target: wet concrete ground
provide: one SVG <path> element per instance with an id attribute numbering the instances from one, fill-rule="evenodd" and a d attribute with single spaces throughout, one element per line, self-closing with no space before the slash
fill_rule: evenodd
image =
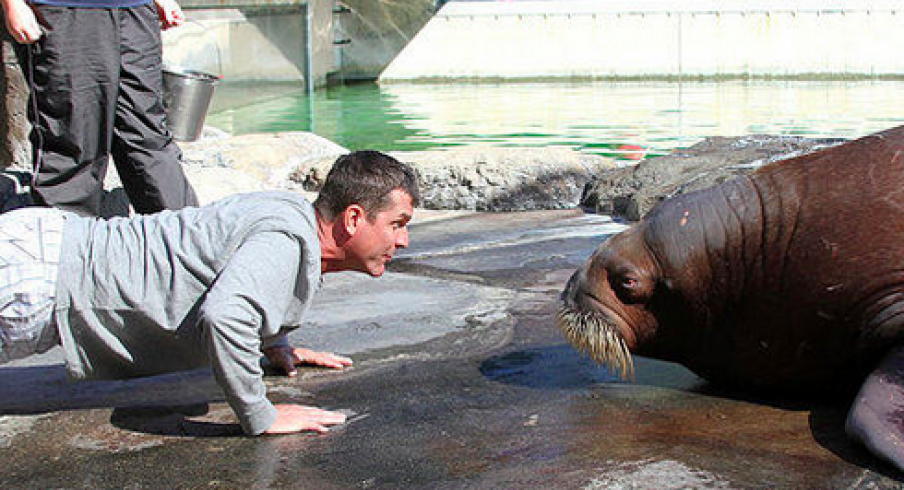
<path id="1" fill-rule="evenodd" d="M 328 276 L 307 325 L 293 335 L 293 342 L 354 355 L 356 367 L 345 372 L 305 369 L 299 379 L 267 377 L 271 398 L 346 411 L 350 421 L 328 434 L 243 438 L 209 373 L 200 371 L 129 381 L 68 384 L 57 351 L 0 369 L 0 488 L 163 488 L 432 488 L 739 489 L 754 488 L 871 489 L 902 488 L 900 476 L 846 439 L 842 430 L 846 401 L 757 400 L 718 391 L 677 365 L 637 357 L 635 384 L 624 384 L 568 347 L 554 326 L 557 296 L 568 276 L 616 226 L 603 217 L 569 211 L 464 216 L 415 224 L 412 229 L 412 247 L 392 264 L 392 273 L 378 280 L 352 275 Z"/>

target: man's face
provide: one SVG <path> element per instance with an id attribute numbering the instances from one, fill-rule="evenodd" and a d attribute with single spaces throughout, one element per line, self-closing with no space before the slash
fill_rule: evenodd
<path id="1" fill-rule="evenodd" d="M 375 215 L 373 221 L 366 218 L 360 220 L 356 231 L 346 245 L 347 256 L 354 264 L 353 269 L 369 274 L 374 277 L 380 277 L 385 271 L 386 265 L 391 259 L 396 249 L 408 247 L 408 232 L 407 225 L 413 214 L 412 198 L 408 193 L 400 189 L 391 191 L 389 205 Z"/>

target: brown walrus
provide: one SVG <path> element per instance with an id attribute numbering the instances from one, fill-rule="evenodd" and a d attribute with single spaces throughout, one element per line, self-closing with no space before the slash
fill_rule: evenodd
<path id="1" fill-rule="evenodd" d="M 630 377 L 633 368 L 628 350 L 641 355 L 678 362 L 710 381 L 748 388 L 789 391 L 797 394 L 857 383 L 861 388 L 849 413 L 845 430 L 876 454 L 904 470 L 904 204 L 904 130 L 902 126 L 817 152 L 767 165 L 750 175 L 660 203 L 640 222 L 603 243 L 570 280 L 563 293 L 559 324 L 570 343 Z"/>

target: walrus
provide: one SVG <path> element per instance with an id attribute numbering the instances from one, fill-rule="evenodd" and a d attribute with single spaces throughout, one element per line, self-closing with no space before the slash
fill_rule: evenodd
<path id="1" fill-rule="evenodd" d="M 752 174 L 659 203 L 642 220 L 602 243 L 565 285 L 557 323 L 570 343 L 629 379 L 633 373 L 631 353 L 680 363 L 709 381 L 738 388 L 802 395 L 848 386 L 856 394 L 844 427 L 848 435 L 904 472 L 904 146 L 904 130 L 901 126 L 816 152 L 766 165 Z"/>

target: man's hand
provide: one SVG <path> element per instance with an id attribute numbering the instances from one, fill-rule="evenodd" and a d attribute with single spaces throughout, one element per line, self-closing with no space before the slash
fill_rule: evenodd
<path id="1" fill-rule="evenodd" d="M 296 365 L 307 364 L 337 369 L 342 369 L 350 366 L 354 363 L 350 358 L 326 352 L 320 352 L 302 348 L 294 348 L 287 346 L 277 346 L 267 348 L 263 350 L 264 355 L 275 368 L 283 370 L 289 378 L 297 375 Z"/>
<path id="2" fill-rule="evenodd" d="M 165 30 L 172 27 L 177 27 L 181 25 L 185 22 L 185 16 L 181 8 L 175 0 L 154 0 L 159 19 L 161 23 L 161 28 Z"/>
<path id="3" fill-rule="evenodd" d="M 13 37 L 15 41 L 21 44 L 30 44 L 36 42 L 42 35 L 42 30 L 37 17 L 35 13 L 29 5 L 23 0 L 2 0 L 2 4 L 8 32 Z"/>
<path id="4" fill-rule="evenodd" d="M 285 404 L 275 405 L 277 412 L 277 419 L 270 428 L 264 434 L 285 434 L 306 431 L 314 431 L 320 433 L 325 433 L 329 431 L 328 427 L 334 425 L 345 423 L 346 416 L 339 412 L 328 411 L 308 406 Z"/>

